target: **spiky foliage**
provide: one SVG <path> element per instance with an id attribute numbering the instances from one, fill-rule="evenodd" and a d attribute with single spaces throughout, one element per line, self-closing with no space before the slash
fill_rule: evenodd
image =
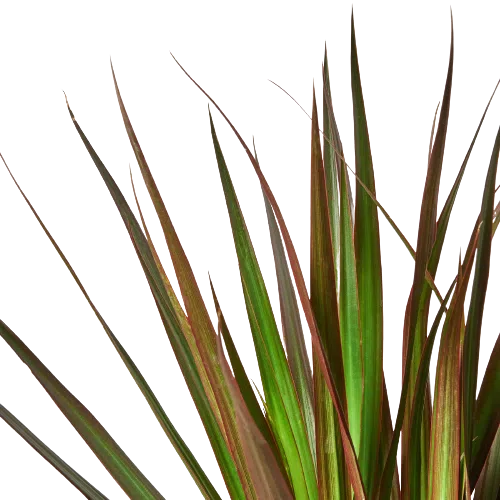
<path id="1" fill-rule="evenodd" d="M 499 387 L 500 344 L 498 339 L 477 398 L 478 355 L 492 241 L 500 219 L 500 204 L 495 206 L 495 184 L 500 146 L 500 130 L 494 144 L 476 224 L 465 254 L 458 261 L 457 274 L 443 298 L 434 282 L 452 209 L 467 163 L 489 105 L 485 111 L 443 209 L 438 217 L 438 198 L 449 113 L 453 70 L 453 25 L 447 77 L 435 136 L 433 127 L 415 251 L 378 201 L 358 62 L 354 25 L 352 20 L 351 73 L 355 153 L 355 169 L 347 164 L 333 110 L 326 51 L 323 66 L 323 126 L 320 130 L 316 97 L 313 90 L 311 123 L 311 215 L 309 292 L 283 216 L 257 158 L 215 101 L 180 67 L 230 125 L 245 151 L 261 184 L 276 267 L 284 345 L 211 115 L 210 130 L 234 240 L 245 301 L 264 392 L 262 401 L 256 396 L 234 344 L 212 284 L 218 325 L 212 324 L 192 270 L 133 129 L 112 70 L 119 107 L 139 168 L 163 229 L 182 297 L 176 297 L 155 249 L 137 200 L 140 223 L 68 107 L 74 125 L 117 206 L 143 269 L 174 352 L 207 433 L 231 499 L 295 499 L 300 500 L 357 499 L 468 499 L 475 488 L 477 499 L 497 499 L 500 484 Z M 76 399 L 6 324 L 0 321 L 0 335 L 22 360 L 128 496 L 135 499 L 163 498 L 90 412 Z M 404 367 L 401 396 L 394 426 L 391 421 L 383 370 L 383 304 L 379 223 L 379 212 L 388 219 L 416 262 L 402 333 Z M 94 305 L 65 256 L 14 179 L 14 182 L 84 295 L 205 499 L 221 498 L 168 418 L 140 371 Z M 0 405 L 0 416 L 87 497 L 93 499 L 105 498 Z M 429 365 L 437 333 L 441 332 L 433 404 L 430 399 Z M 429 329 L 429 303 L 433 292 L 442 304 Z M 401 435 L 402 451 L 401 484 L 395 461 Z M 312 364 L 307 355 L 306 342 L 312 340 Z M 355 194 L 354 198 L 348 171 L 354 173 Z M 467 290 L 471 298 L 467 313 L 464 306 Z M 308 324 L 301 324 L 299 302 Z"/>

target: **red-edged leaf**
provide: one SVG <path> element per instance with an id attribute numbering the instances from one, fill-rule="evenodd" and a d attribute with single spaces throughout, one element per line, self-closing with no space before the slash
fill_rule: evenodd
<path id="1" fill-rule="evenodd" d="M 310 283 L 311 303 L 320 336 L 325 349 L 328 361 L 333 370 L 332 374 L 340 395 L 342 407 L 346 412 L 345 386 L 335 281 L 335 266 L 324 168 L 322 159 L 316 101 L 313 89 L 313 100 L 311 144 L 311 236 Z M 313 358 L 313 372 L 315 404 L 317 470 L 320 499 L 341 498 L 347 495 L 349 485 L 345 483 L 344 458 L 337 417 L 323 374 L 317 365 L 318 362 L 314 353 Z"/>
<path id="2" fill-rule="evenodd" d="M 318 333 L 305 282 L 294 246 L 280 210 L 275 198 L 260 168 L 259 164 L 253 155 L 244 140 L 218 105 L 184 69 L 176 60 L 177 63 L 186 75 L 213 104 L 218 110 L 229 125 L 242 145 L 258 177 L 262 187 L 272 207 L 277 219 L 283 238 L 299 295 L 311 333 L 313 349 L 318 357 L 319 364 L 326 381 L 339 418 L 342 441 L 350 478 L 356 499 L 362 499 L 366 497 L 355 452 L 348 429 L 347 419 L 342 408 L 339 395 L 332 376 L 321 340 Z"/>
<path id="3" fill-rule="evenodd" d="M 379 453 L 379 445 L 381 426 L 383 383 L 383 312 L 382 277 L 378 215 L 377 208 L 361 185 L 357 183 L 356 194 L 354 240 L 355 244 L 362 346 L 364 381 L 361 421 L 361 437 L 359 455 L 360 467 L 368 496 L 372 496 L 377 487 L 375 474 Z M 351 20 L 351 81 L 353 105 L 356 173 L 369 190 L 376 196 L 373 166 L 359 68 L 354 25 L 354 15 Z M 392 484 L 393 471 L 391 471 L 389 485 Z"/>
<path id="4" fill-rule="evenodd" d="M 238 429 L 252 482 L 259 500 L 271 500 L 275 499 L 290 500 L 294 498 L 286 480 L 267 441 L 261 433 L 250 413 L 225 357 L 220 336 L 218 336 L 218 359 L 232 396 Z"/>

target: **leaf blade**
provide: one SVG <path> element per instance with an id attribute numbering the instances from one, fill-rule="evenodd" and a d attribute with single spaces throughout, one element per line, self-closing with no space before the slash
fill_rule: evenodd
<path id="1" fill-rule="evenodd" d="M 90 500 L 108 500 L 105 496 L 87 481 L 38 438 L 11 413 L 2 405 L 0 405 L 0 417 L 14 430 L 36 451 L 81 492 L 84 496 Z"/>
<path id="2" fill-rule="evenodd" d="M 377 210 L 367 193 L 357 183 L 356 194 L 354 240 L 355 245 L 360 311 L 360 322 L 362 335 L 364 380 L 361 423 L 361 433 L 359 457 L 360 467 L 368 495 L 372 495 L 376 487 L 374 473 L 377 465 L 381 420 L 383 377 L 383 322 L 382 311 L 383 303 L 379 227 Z M 353 106 L 355 142 L 356 173 L 376 197 L 373 168 L 367 123 L 360 79 L 354 24 L 354 15 L 351 19 L 351 79 Z"/>

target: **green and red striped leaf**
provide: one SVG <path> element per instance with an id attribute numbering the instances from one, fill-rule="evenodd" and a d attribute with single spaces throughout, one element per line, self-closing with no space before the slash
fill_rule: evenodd
<path id="1" fill-rule="evenodd" d="M 313 89 L 312 131 L 311 136 L 311 211 L 310 290 L 311 304 L 319 333 L 329 364 L 333 369 L 332 375 L 339 393 L 344 413 L 347 408 L 338 312 L 334 256 L 326 184 L 325 172 L 322 159 L 316 101 Z M 337 415 L 323 375 L 318 365 L 317 357 L 313 353 L 313 372 L 315 411 L 317 468 L 319 491 L 319 498 L 323 500 L 346 497 L 349 485 L 345 483 L 346 473 Z"/>
<path id="2" fill-rule="evenodd" d="M 200 378 L 196 365 L 180 323 L 177 311 L 171 301 L 147 240 L 129 206 L 120 190 L 81 129 L 68 105 L 68 109 L 74 125 L 111 195 L 116 205 L 131 239 L 153 295 L 163 323 L 179 365 L 206 430 L 227 487 L 233 498 L 244 499 L 244 491 L 237 470 L 223 434 L 211 407 Z"/>
<path id="3" fill-rule="evenodd" d="M 369 498 L 376 489 L 375 472 L 378 458 L 382 408 L 383 380 L 383 308 L 380 240 L 377 208 L 363 188 L 357 182 L 356 191 L 354 240 L 355 246 L 361 332 L 364 381 L 361 422 L 361 435 L 359 455 L 360 468 Z M 376 196 L 375 183 L 367 123 L 361 84 L 354 26 L 354 18 L 352 14 L 351 25 L 351 78 L 354 124 L 356 173 L 369 190 Z M 392 483 L 393 470 L 389 477 Z"/>
<path id="4" fill-rule="evenodd" d="M 481 223 L 474 277 L 471 293 L 471 297 L 466 326 L 464 343 L 463 390 L 464 432 L 466 462 L 470 464 L 472 449 L 473 420 L 475 401 L 476 397 L 479 350 L 483 313 L 489 275 L 491 249 L 493 229 L 493 221 L 495 185 L 500 147 L 500 128 L 497 137 L 491 158 L 485 183 L 480 216 Z"/>

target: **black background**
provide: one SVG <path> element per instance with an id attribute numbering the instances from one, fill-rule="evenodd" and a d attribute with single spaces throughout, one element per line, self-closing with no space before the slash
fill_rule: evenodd
<path id="1" fill-rule="evenodd" d="M 239 320 L 239 282 L 231 280 L 231 235 L 223 229 L 224 204 L 215 200 L 216 164 L 207 159 L 207 108 L 183 86 L 184 78 L 167 60 L 167 48 L 174 47 L 217 92 L 217 98 L 242 126 L 257 128 L 258 150 L 265 153 L 265 175 L 271 175 L 273 189 L 280 192 L 281 205 L 288 208 L 289 223 L 297 224 L 298 245 L 303 247 L 303 118 L 276 89 L 263 88 L 263 71 L 271 71 L 275 79 L 285 80 L 310 102 L 312 72 L 319 71 L 319 30 L 329 30 L 330 62 L 337 64 L 337 117 L 351 124 L 351 99 L 343 96 L 344 29 L 348 29 L 341 2 L 318 30 L 301 28 L 297 23 L 217 29 L 214 22 L 192 31 L 150 36 L 139 43 L 134 39 L 113 47 L 113 62 L 121 64 L 121 86 L 129 88 L 129 109 L 137 113 L 137 134 L 145 137 L 145 151 L 153 151 L 153 166 L 161 169 L 161 188 L 168 193 L 168 205 L 177 209 L 177 230 L 184 233 L 184 246 L 193 249 L 193 262 L 201 265 L 201 286 L 206 287 L 208 264 L 217 263 L 217 294 L 225 296 L 226 310 L 232 310 L 234 333 L 243 334 L 242 347 L 245 351 L 246 322 Z M 55 96 L 54 87 L 73 88 L 73 101 L 81 104 L 81 118 L 89 120 L 91 136 L 97 136 L 97 150 L 113 163 L 113 174 L 127 182 L 127 139 L 119 134 L 120 118 L 111 108 L 111 74 L 103 72 L 103 48 L 72 43 L 56 47 L 39 45 L 27 66 L 18 52 L 4 52 L 4 66 L 13 77 L 3 80 L 0 102 L 0 149 L 17 161 L 17 174 L 25 177 L 25 189 L 41 202 L 40 212 L 57 226 L 57 238 L 73 250 L 73 262 L 80 264 L 80 276 L 98 291 L 97 302 L 105 307 L 105 318 L 129 338 L 129 349 L 145 360 L 145 371 L 162 389 L 161 398 L 169 400 L 169 414 L 185 424 L 185 437 L 201 448 L 202 460 L 206 461 L 209 446 L 199 440 L 199 426 L 190 424 L 191 403 L 183 400 L 184 387 L 175 383 L 175 362 L 167 359 L 167 345 L 159 345 L 160 324 L 151 318 L 151 297 L 144 297 L 144 277 L 136 271 L 135 257 L 127 256 L 127 239 L 96 176 L 63 114 L 63 98 Z M 0 176 L 0 308 L 33 338 L 33 348 L 84 399 L 129 443 L 129 453 L 161 482 L 172 498 L 191 498 L 191 483 L 183 479 L 183 467 L 167 454 L 167 442 L 159 440 L 160 427 L 144 417 L 143 402 L 136 399 L 135 388 L 119 375 L 119 362 L 111 359 L 112 348 L 95 335 L 94 323 L 87 320 L 87 305 L 80 305 L 79 292 L 64 277 L 64 268 L 47 255 L 47 243 L 40 240 L 38 227 L 24 213 L 24 203 L 16 198 L 15 187 Z M 376 128 L 377 190 L 385 193 L 384 203 L 408 225 L 410 240 L 416 237 L 415 183 L 423 183 L 422 154 L 422 131 L 431 125 L 431 97 L 442 93 L 439 65 L 447 62 L 448 46 L 447 3 L 439 1 L 432 9 L 422 6 L 407 12 L 362 2 L 359 45 L 362 72 L 369 72 L 369 127 Z M 463 136 L 473 134 L 471 123 L 479 118 L 479 105 L 488 101 L 487 83 L 500 69 L 494 19 L 478 6 L 460 2 L 457 9 L 455 94 L 457 98 L 457 120 L 449 122 L 449 157 L 452 175 L 457 160 L 463 158 Z M 39 397 L 39 387 L 7 358 L 7 346 L 0 344 L 0 397 L 48 440 L 55 439 L 101 487 L 111 486 L 95 468 L 95 462 L 63 429 L 63 419 Z M 1 487 L 16 492 L 15 497 L 71 498 L 71 491 L 4 426 L 0 424 L 0 441 L 2 449 Z M 400 244 L 384 232 L 385 367 L 392 367 L 397 388 L 399 371 L 400 295 L 408 294 L 407 258 L 400 256 Z M 490 114 L 488 130 L 481 133 L 481 152 L 473 154 L 473 176 L 465 179 L 465 202 L 458 202 L 457 225 L 450 228 L 451 241 L 472 229 L 471 207 L 480 206 L 479 167 L 487 167 L 487 134 L 494 135 L 499 112 Z M 257 254 L 265 256 L 265 278 L 272 272 L 271 252 L 263 246 L 263 203 L 255 201 L 255 177 L 248 177 L 246 161 L 233 161 L 233 174 L 242 176 L 242 198 L 249 200 L 249 222 L 257 224 Z M 491 336 L 500 325 L 492 305 L 498 302 L 498 288 L 489 291 L 489 323 Z M 450 265 L 442 267 L 443 276 L 454 269 L 454 249 L 449 249 Z M 238 147 L 226 143 L 239 158 Z"/>

